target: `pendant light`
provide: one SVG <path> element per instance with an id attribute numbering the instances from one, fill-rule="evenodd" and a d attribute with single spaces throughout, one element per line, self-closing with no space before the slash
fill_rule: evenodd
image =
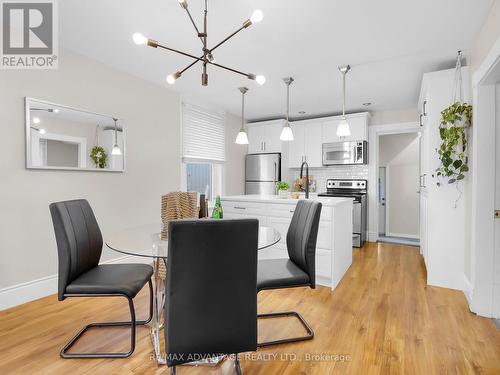
<path id="1" fill-rule="evenodd" d="M 342 75 L 342 81 L 343 103 L 343 107 L 342 118 L 337 128 L 336 135 L 341 138 L 343 138 L 351 135 L 350 128 L 345 114 L 346 94 L 346 75 L 350 68 L 349 64 L 344 66 L 339 66 L 339 70 Z"/>
<path id="2" fill-rule="evenodd" d="M 281 133 L 280 138 L 281 141 L 293 141 L 294 139 L 293 133 L 289 123 L 289 106 L 290 102 L 289 98 L 289 94 L 290 84 L 295 80 L 291 77 L 287 77 L 283 79 L 283 80 L 287 86 L 287 101 L 286 116 L 286 120 Z"/>
<path id="3" fill-rule="evenodd" d="M 122 153 L 117 141 L 117 123 L 118 119 L 114 118 L 113 118 L 115 125 L 115 141 L 111 154 L 114 155 L 122 155 Z"/>
<path id="4" fill-rule="evenodd" d="M 146 45 L 153 48 L 158 48 L 179 54 L 192 59 L 191 63 L 181 70 L 179 70 L 173 74 L 167 76 L 166 81 L 170 84 L 174 84 L 182 75 L 186 71 L 199 62 L 202 64 L 202 86 L 208 86 L 208 79 L 207 66 L 213 66 L 238 74 L 255 81 L 260 85 L 264 84 L 266 80 L 264 76 L 240 71 L 215 62 L 214 51 L 237 34 L 254 24 L 261 22 L 264 16 L 262 11 L 258 9 L 254 10 L 250 18 L 243 22 L 241 26 L 234 32 L 218 43 L 209 48 L 207 26 L 208 18 L 208 0 L 204 0 L 203 23 L 202 28 L 197 25 L 193 18 L 188 6 L 188 0 L 178 0 L 180 5 L 186 12 L 194 28 L 196 37 L 200 39 L 201 43 L 201 54 L 196 55 L 175 49 L 161 44 L 157 41 L 149 38 L 139 33 L 134 33 L 132 37 L 135 44 L 140 45 Z"/>
<path id="5" fill-rule="evenodd" d="M 244 100 L 245 94 L 248 90 L 248 88 L 244 87 L 240 87 L 239 90 L 241 92 L 242 96 L 241 118 L 241 127 L 236 139 L 235 143 L 238 144 L 242 144 L 244 145 L 249 144 L 248 137 L 245 128 L 245 123 L 244 110 L 245 102 Z"/>

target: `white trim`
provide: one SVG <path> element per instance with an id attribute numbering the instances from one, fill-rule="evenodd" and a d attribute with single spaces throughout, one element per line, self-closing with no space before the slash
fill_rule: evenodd
<path id="1" fill-rule="evenodd" d="M 86 160 L 87 150 L 87 139 L 83 137 L 78 137 L 60 134 L 50 133 L 40 134 L 39 137 L 41 139 L 52 140 L 70 143 L 78 145 L 78 168 L 86 168 L 87 166 Z M 44 168 L 48 168 L 45 165 Z"/>
<path id="2" fill-rule="evenodd" d="M 419 240 L 419 236 L 415 234 L 410 234 L 400 233 L 388 232 L 390 233 L 386 233 L 386 237 L 397 237 L 410 239 Z"/>
<path id="3" fill-rule="evenodd" d="M 0 289 L 0 311 L 44 297 L 57 293 L 57 275 L 52 275 L 18 284 L 10 286 Z M 152 262 L 152 258 L 137 256 L 128 255 L 101 262 L 100 264 L 138 263 L 144 263 L 148 264 Z"/>
<path id="4" fill-rule="evenodd" d="M 368 242 L 377 242 L 379 238 L 379 234 L 374 232 L 368 232 L 367 239 L 368 237 Z"/>
<path id="5" fill-rule="evenodd" d="M 384 184 L 385 192 L 385 230 L 384 232 L 386 236 L 391 232 L 390 227 L 390 203 L 391 205 L 390 198 L 390 183 L 389 185 L 390 177 L 390 166 L 389 164 L 385 166 L 385 180 Z M 380 169 L 378 169 L 377 174 L 377 182 L 379 178 L 379 173 Z M 376 220 L 378 221 L 379 216 Z"/>
<path id="6" fill-rule="evenodd" d="M 405 122 L 403 123 L 397 123 L 381 125 L 368 126 L 370 147 L 369 148 L 369 181 L 373 181 L 368 185 L 368 212 L 369 218 L 368 223 L 369 233 L 371 233 L 370 238 L 375 242 L 379 239 L 378 231 L 378 217 L 377 194 L 376 181 L 378 181 L 379 153 L 379 139 L 380 135 L 409 133 L 420 132 L 421 128 L 418 122 Z M 373 233 L 376 233 L 376 238 L 374 237 Z"/>
<path id="7" fill-rule="evenodd" d="M 465 274 L 463 276 L 464 280 L 463 285 L 464 283 L 464 288 L 463 292 L 468 303 L 470 310 L 471 303 L 472 305 L 473 295 L 473 286 L 472 284 Z"/>
<path id="8" fill-rule="evenodd" d="M 470 310 L 482 316 L 493 317 L 494 257 L 494 220 L 493 216 L 495 191 L 495 175 L 490 172 L 495 169 L 495 160 L 490 155 L 495 155 L 496 105 L 495 83 L 492 79 L 492 74 L 500 65 L 500 36 L 472 78 L 473 90 L 473 116 L 472 157 L 472 178 L 471 251 L 471 281 L 472 287 L 468 298 Z"/>
<path id="9" fill-rule="evenodd" d="M 485 80 L 497 64 L 500 63 L 500 37 L 499 37 L 482 63 L 478 69 L 473 73 L 472 79 L 472 83 L 473 89 L 479 85 L 484 84 Z"/>

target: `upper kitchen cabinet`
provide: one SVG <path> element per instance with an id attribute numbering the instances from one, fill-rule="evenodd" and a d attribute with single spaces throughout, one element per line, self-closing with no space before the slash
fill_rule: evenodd
<path id="1" fill-rule="evenodd" d="M 323 119 L 323 143 L 328 143 L 350 141 L 368 141 L 368 126 L 369 112 L 362 112 L 364 113 L 348 114 L 347 118 L 351 133 L 352 134 L 348 137 L 339 138 L 336 134 L 338 126 L 341 120 L 342 116 L 338 116 L 326 118 Z"/>
<path id="2" fill-rule="evenodd" d="M 276 120 L 261 122 L 247 124 L 248 137 L 249 141 L 248 150 L 248 154 L 261 153 L 277 153 L 281 152 L 281 145 L 280 136 L 284 121 L 280 119 L 281 120 Z"/>
<path id="3" fill-rule="evenodd" d="M 304 161 L 307 161 L 309 167 L 322 167 L 322 121 L 318 119 L 298 121 L 291 124 L 294 137 L 294 141 L 288 142 L 289 148 L 288 164 L 289 168 L 299 168 Z"/>

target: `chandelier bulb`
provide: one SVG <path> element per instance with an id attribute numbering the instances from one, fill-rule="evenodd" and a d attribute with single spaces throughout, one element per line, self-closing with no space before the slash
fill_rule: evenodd
<path id="1" fill-rule="evenodd" d="M 259 9 L 258 9 L 253 12 L 251 18 L 250 16 L 250 21 L 253 23 L 257 23 L 262 21 L 263 19 L 263 12 Z"/>
<path id="2" fill-rule="evenodd" d="M 144 45 L 148 43 L 148 38 L 143 35 L 144 34 L 138 33 L 134 33 L 133 36 L 133 40 L 135 44 L 140 45 Z"/>
<path id="3" fill-rule="evenodd" d="M 259 85 L 263 85 L 266 81 L 266 80 L 265 76 L 261 75 L 257 75 L 255 79 L 256 81 Z"/>

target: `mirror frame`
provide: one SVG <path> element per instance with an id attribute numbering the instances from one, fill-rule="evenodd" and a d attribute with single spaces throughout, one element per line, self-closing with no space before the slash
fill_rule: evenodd
<path id="1" fill-rule="evenodd" d="M 25 141 L 26 169 L 41 170 L 52 170 L 92 172 L 101 172 L 122 173 L 126 171 L 126 127 L 123 123 L 123 119 L 117 117 L 91 111 L 65 105 L 63 105 L 35 98 L 25 96 L 25 127 L 26 137 Z M 122 153 L 123 155 L 123 168 L 118 170 L 108 169 L 91 168 L 69 167 L 45 166 L 35 166 L 29 165 L 32 159 L 31 156 L 31 123 L 30 104 L 35 102 L 41 103 L 66 109 L 111 118 L 117 118 L 118 120 L 122 120 L 121 129 L 122 127 L 123 149 Z"/>

